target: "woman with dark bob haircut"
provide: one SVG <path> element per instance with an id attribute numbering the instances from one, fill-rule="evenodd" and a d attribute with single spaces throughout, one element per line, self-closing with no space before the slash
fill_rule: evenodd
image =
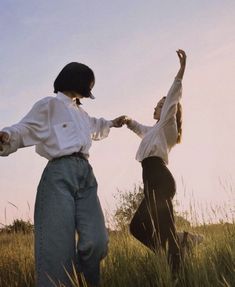
<path id="1" fill-rule="evenodd" d="M 89 97 L 93 98 L 90 86 L 92 82 L 94 86 L 95 80 L 95 76 L 93 72 L 89 67 L 85 65 L 80 63 L 72 62 L 65 66 L 61 71 L 57 77 L 54 83 L 54 93 L 68 91 L 72 91 L 83 96 L 84 97 Z"/>
<path id="2" fill-rule="evenodd" d="M 80 99 L 85 98 L 94 98 L 91 92 L 95 82 L 94 72 L 87 66 L 80 63 L 72 62 L 65 66 L 59 74 L 54 83 L 55 97 L 50 96 L 39 100 L 19 123 L 3 129 L 0 133 L 0 156 L 7 156 L 21 148 L 35 145 L 37 154 L 48 159 L 48 163 L 42 175 L 38 188 L 35 206 L 34 222 L 35 226 L 35 250 L 36 272 L 36 287 L 49 287 L 61 284 L 66 287 L 73 286 L 68 277 L 73 273 L 73 265 L 77 272 L 82 272 L 89 286 L 98 286 L 100 277 L 100 262 L 107 252 L 108 238 L 102 211 L 97 194 L 97 183 L 91 166 L 88 160 L 92 140 L 100 140 L 108 136 L 111 127 L 118 127 L 122 125 L 119 118 L 110 121 L 100 118 L 91 117 L 80 107 Z M 76 247 L 76 232 L 79 238 Z"/>

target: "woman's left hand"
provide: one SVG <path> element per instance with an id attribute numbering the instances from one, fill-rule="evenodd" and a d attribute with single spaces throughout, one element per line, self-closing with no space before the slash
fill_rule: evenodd
<path id="1" fill-rule="evenodd" d="M 179 58 L 181 67 L 185 67 L 186 63 L 186 58 L 187 58 L 186 54 L 184 50 L 183 50 L 180 49 L 176 51 Z"/>

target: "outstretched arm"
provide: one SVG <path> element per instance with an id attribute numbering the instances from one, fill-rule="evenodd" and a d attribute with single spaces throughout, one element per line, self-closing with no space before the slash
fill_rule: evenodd
<path id="1" fill-rule="evenodd" d="M 9 127 L 5 127 L 0 133 L 0 156 L 7 156 L 13 152 L 17 151 L 17 149 L 30 146 L 35 145 L 47 138 L 50 132 L 48 126 L 48 100 L 39 100 L 32 108 L 24 118 L 19 122 Z"/>
<path id="2" fill-rule="evenodd" d="M 160 118 L 159 123 L 163 124 L 163 123 L 168 121 L 169 119 L 175 115 L 176 115 L 177 109 L 177 105 L 182 95 L 182 81 L 184 74 L 186 63 L 186 53 L 182 50 L 180 50 L 176 51 L 180 61 L 180 68 L 170 89 L 167 95 L 162 109 Z"/>
<path id="3" fill-rule="evenodd" d="M 127 127 L 135 133 L 141 138 L 143 138 L 145 135 L 152 127 L 143 125 L 134 120 L 133 120 L 129 117 L 126 116 L 125 119 L 124 123 L 128 126 Z"/>

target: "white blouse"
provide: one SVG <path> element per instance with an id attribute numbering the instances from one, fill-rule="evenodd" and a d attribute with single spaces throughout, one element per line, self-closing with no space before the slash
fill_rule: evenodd
<path id="1" fill-rule="evenodd" d="M 40 100 L 36 103 L 25 117 L 18 123 L 9 127 L 4 128 L 3 131 L 7 132 L 10 136 L 9 143 L 3 145 L 3 149 L 0 153 L 1 156 L 6 156 L 14 152 L 19 148 L 35 145 L 38 154 L 50 160 L 50 159 L 67 155 L 80 151 L 89 157 L 89 150 L 91 146 L 92 140 L 100 140 L 108 136 L 110 129 L 112 125 L 112 121 L 108 121 L 102 118 L 98 119 L 90 116 L 79 106 L 77 106 L 75 100 L 59 92 L 55 97 L 47 97 Z"/>
<path id="2" fill-rule="evenodd" d="M 161 157 L 168 165 L 168 154 L 172 148 L 176 143 L 178 135 L 177 125 L 176 121 L 177 105 L 182 95 L 182 84 L 180 79 L 175 79 L 168 93 L 162 108 L 160 119 L 154 126 L 144 126 L 133 120 L 128 124 L 128 128 L 130 129 L 142 138 L 139 148 L 136 155 L 136 160 L 142 162 L 146 157 L 156 156 Z"/>

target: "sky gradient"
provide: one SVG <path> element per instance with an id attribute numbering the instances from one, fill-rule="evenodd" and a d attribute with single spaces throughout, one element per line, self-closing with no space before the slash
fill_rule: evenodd
<path id="1" fill-rule="evenodd" d="M 194 202 L 199 213 L 204 213 L 205 206 L 226 204 L 226 210 L 215 216 L 235 214 L 234 175 L 235 160 L 234 156 L 235 136 L 234 122 L 235 106 L 235 1 L 229 1 L 169 1 L 87 1 L 73 0 L 50 1 L 2 0 L 0 4 L 1 45 L 0 86 L 1 103 L 0 108 L 0 129 L 18 122 L 29 110 L 38 99 L 53 95 L 53 81 L 64 65 L 72 61 L 82 62 L 90 66 L 95 72 L 96 82 L 93 92 L 96 97 L 95 101 L 87 99 L 83 100 L 83 108 L 92 116 L 112 119 L 124 113 L 144 124 L 153 125 L 153 109 L 159 99 L 166 94 L 179 68 L 179 63 L 175 51 L 180 48 L 186 51 L 188 58 L 183 85 L 183 136 L 182 143 L 174 148 L 169 157 L 169 167 L 175 177 L 177 185 L 178 210 L 190 212 L 190 201 Z M 102 141 L 93 143 L 90 153 L 90 160 L 99 184 L 99 194 L 103 208 L 108 212 L 112 212 L 116 206 L 113 196 L 117 190 L 131 190 L 135 184 L 141 183 L 141 165 L 134 159 L 140 139 L 125 127 L 120 129 L 112 129 L 109 137 Z M 15 218 L 33 219 L 33 211 L 37 186 L 46 161 L 34 152 L 34 147 L 20 150 L 6 158 L 0 158 L 1 181 L 0 198 L 0 223 L 9 223 Z"/>

